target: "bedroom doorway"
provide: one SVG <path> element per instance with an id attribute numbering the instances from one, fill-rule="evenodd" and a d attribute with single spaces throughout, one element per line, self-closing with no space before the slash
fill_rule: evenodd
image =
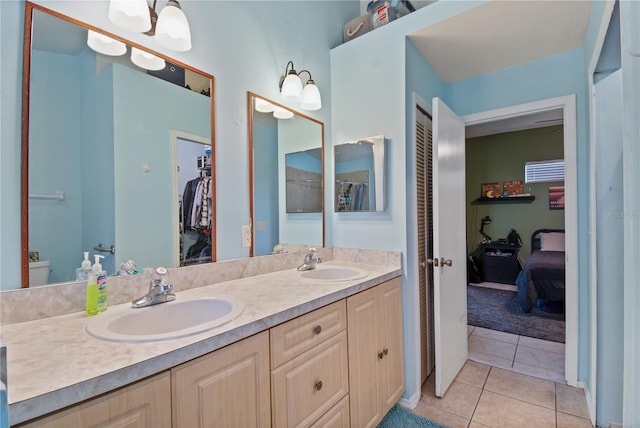
<path id="1" fill-rule="evenodd" d="M 478 358 L 483 350 L 493 357 L 492 365 L 508 365 L 511 370 L 521 370 L 527 374 L 577 385 L 577 265 L 574 257 L 566 261 L 566 305 L 563 324 L 558 313 L 550 313 L 547 320 L 538 320 L 537 327 L 524 326 L 525 334 L 499 332 L 485 327 L 469 327 L 469 347 L 470 359 Z M 575 175 L 576 153 L 575 96 L 567 96 L 465 116 L 467 136 L 500 134 L 528 129 L 538 140 L 546 135 L 563 141 L 561 156 L 545 154 L 540 158 L 530 160 L 558 159 L 565 159 L 564 210 L 552 213 L 552 226 L 541 225 L 537 229 L 565 229 L 564 242 L 568 254 L 577 254 L 577 195 L 577 179 Z M 489 288 L 475 287 L 469 291 L 469 299 L 481 299 L 478 295 L 493 294 L 488 300 L 495 300 L 499 295 L 512 297 L 516 289 L 511 277 L 518 274 L 531 251 L 532 241 L 529 232 L 520 234 L 523 244 L 520 250 L 527 254 L 508 254 L 508 247 L 501 247 L 512 226 L 513 218 L 496 211 L 495 218 L 481 211 L 488 206 L 504 210 L 511 200 L 501 199 L 494 201 L 478 200 L 476 206 L 471 202 L 468 218 L 468 253 L 473 253 L 474 245 L 480 248 L 478 255 L 482 259 L 482 242 L 489 243 L 485 247 L 490 265 L 494 261 L 507 272 L 508 280 L 500 276 L 500 272 L 492 271 L 492 281 L 479 284 Z M 543 202 L 543 208 L 551 211 L 558 206 L 548 206 L 550 198 L 555 205 L 552 186 L 533 188 L 523 183 L 525 187 L 516 193 L 524 193 L 527 197 L 517 201 L 518 206 L 530 211 L 533 201 Z M 517 177 L 478 182 L 477 194 L 466 195 L 468 200 L 484 199 L 482 183 L 499 183 L 501 196 L 506 181 L 519 180 L 524 174 L 523 170 Z M 554 337 L 531 338 L 526 329 L 546 329 L 548 333 L 556 333 Z M 564 345 L 556 342 L 563 334 L 566 340 Z M 525 259 L 523 265 L 514 264 L 514 260 Z M 499 260 L 490 260 L 491 255 L 500 255 Z M 517 312 L 517 306 L 505 312 Z M 541 315 L 546 313 L 535 308 Z M 467 156 L 472 151 L 467 147 Z M 491 308 L 482 308 L 491 313 Z"/>

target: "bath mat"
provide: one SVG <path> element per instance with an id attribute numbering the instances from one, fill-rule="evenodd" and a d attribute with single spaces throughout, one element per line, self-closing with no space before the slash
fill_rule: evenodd
<path id="1" fill-rule="evenodd" d="M 446 426 L 438 424 L 420 416 L 414 414 L 395 405 L 385 416 L 377 428 L 403 428 L 414 427 L 421 428 L 419 427 L 432 428 L 447 428 Z"/>

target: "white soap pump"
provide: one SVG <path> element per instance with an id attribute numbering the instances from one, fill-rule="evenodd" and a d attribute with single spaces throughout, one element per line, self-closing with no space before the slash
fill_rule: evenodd
<path id="1" fill-rule="evenodd" d="M 79 281 L 83 281 L 88 279 L 88 274 L 92 271 L 92 267 L 91 263 L 89 259 L 89 252 L 83 252 L 84 258 L 81 264 L 81 268 L 76 269 L 76 280 Z"/>

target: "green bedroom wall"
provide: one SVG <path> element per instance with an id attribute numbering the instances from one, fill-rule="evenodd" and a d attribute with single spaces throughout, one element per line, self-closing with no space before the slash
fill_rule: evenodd
<path id="1" fill-rule="evenodd" d="M 513 227 L 522 238 L 523 245 L 519 253 L 521 263 L 526 264 L 530 254 L 530 236 L 536 230 L 542 228 L 564 228 L 564 210 L 549 210 L 549 186 L 562 186 L 564 182 L 524 183 L 524 192 L 535 196 L 534 202 L 525 202 L 473 203 L 480 195 L 481 183 L 515 180 L 524 180 L 524 162 L 557 159 L 563 159 L 563 137 L 562 126 L 553 126 L 467 139 L 466 144 L 466 189 L 467 211 L 467 240 L 468 252 L 472 253 L 480 244 L 482 237 L 479 232 L 481 219 L 485 216 L 490 216 L 493 222 L 485 227 L 484 231 L 495 240 L 506 237 Z"/>

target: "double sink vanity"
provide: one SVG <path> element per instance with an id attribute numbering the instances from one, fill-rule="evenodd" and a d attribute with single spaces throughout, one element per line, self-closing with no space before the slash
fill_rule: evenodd
<path id="1" fill-rule="evenodd" d="M 171 270 L 176 301 L 133 310 L 129 299 L 144 287 L 144 278 L 113 277 L 109 289 L 110 308 L 104 313 L 90 318 L 80 311 L 13 323 L 3 318 L 2 335 L 7 347 L 7 372 L 10 424 L 30 426 L 84 426 L 91 424 L 127 423 L 144 426 L 375 426 L 404 393 L 401 272 L 400 253 L 328 248 L 320 250 L 324 262 L 307 271 L 297 271 L 301 253 L 249 258 Z M 44 296 L 75 283 L 29 290 Z M 4 294 L 10 301 L 26 290 L 16 290 L 16 295 Z"/>

